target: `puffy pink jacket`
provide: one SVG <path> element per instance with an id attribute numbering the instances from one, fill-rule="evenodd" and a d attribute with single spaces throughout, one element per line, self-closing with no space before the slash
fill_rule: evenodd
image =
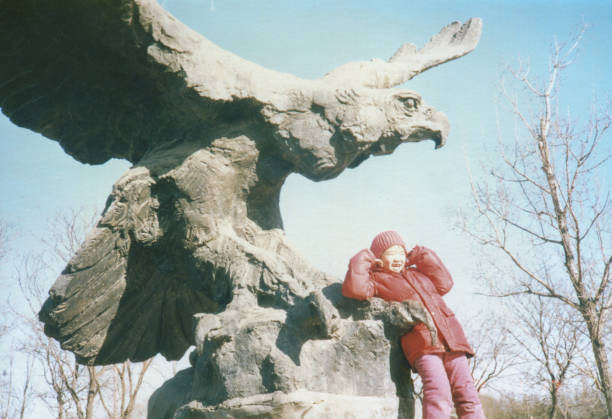
<path id="1" fill-rule="evenodd" d="M 368 249 L 361 250 L 350 260 L 349 267 L 342 288 L 342 294 L 346 297 L 363 300 L 373 297 L 379 297 L 388 301 L 416 300 L 422 303 L 431 314 L 438 331 L 439 341 L 436 345 L 432 345 L 430 333 L 424 324 L 419 323 L 408 333 L 401 337 L 401 346 L 411 366 L 420 355 L 443 352 L 447 350 L 464 352 L 469 356 L 473 356 L 474 352 L 467 340 L 460 324 L 453 313 L 441 297 L 449 292 L 453 285 L 452 277 L 435 252 L 422 246 L 417 246 L 408 254 L 406 266 L 400 273 L 384 271 L 374 265 L 375 255 Z"/>

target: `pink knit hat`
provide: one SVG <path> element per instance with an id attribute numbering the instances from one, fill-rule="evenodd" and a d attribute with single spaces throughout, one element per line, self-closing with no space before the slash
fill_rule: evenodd
<path id="1" fill-rule="evenodd" d="M 380 258 L 383 253 L 389 248 L 395 245 L 399 245 L 405 248 L 405 244 L 400 235 L 395 231 L 390 230 L 380 233 L 376 235 L 371 244 L 370 249 L 374 254 L 376 258 Z"/>

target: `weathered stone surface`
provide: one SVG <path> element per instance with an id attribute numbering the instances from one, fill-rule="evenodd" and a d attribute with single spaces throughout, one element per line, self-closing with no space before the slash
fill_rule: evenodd
<path id="1" fill-rule="evenodd" d="M 413 391 L 409 368 L 399 346 L 399 337 L 420 320 L 436 331 L 425 307 L 416 302 L 390 303 L 377 299 L 366 302 L 354 302 L 340 296 L 340 284 L 336 283 L 324 288 L 322 292 L 314 292 L 285 310 L 274 308 L 237 306 L 218 314 L 201 314 L 196 316 L 195 335 L 196 347 L 190 357 L 193 367 L 180 373 L 157 391 L 150 400 L 149 417 L 153 419 L 176 417 L 203 418 L 258 416 L 267 418 L 322 417 L 388 418 L 393 417 L 410 418 L 413 414 Z M 166 407 L 182 406 L 177 412 Z"/>
<path id="2" fill-rule="evenodd" d="M 277 392 L 229 400 L 218 406 L 213 407 L 205 406 L 198 402 L 188 403 L 177 410 L 175 418 L 180 419 L 194 418 L 213 419 L 251 417 L 284 419 L 295 418 L 317 419 L 322 418 L 373 419 L 396 417 L 397 413 L 397 400 L 393 397 L 357 397 L 334 394 L 310 392 L 305 390 L 300 390 L 289 394 Z"/>
<path id="3" fill-rule="evenodd" d="M 192 367 L 164 385 L 151 401 L 150 417 L 337 417 L 339 411 L 345 417 L 410 417 L 413 409 L 411 380 L 397 341 L 417 320 L 428 323 L 427 312 L 417 305 L 351 301 L 340 296 L 338 281 L 311 267 L 284 237 L 279 206 L 280 189 L 288 174 L 296 172 L 315 180 L 326 180 L 374 155 L 389 154 L 401 143 L 430 139 L 442 147 L 449 131 L 446 116 L 426 105 L 416 92 L 391 88 L 430 68 L 470 52 L 479 40 L 481 24 L 479 18 L 447 26 L 421 50 L 405 44 L 388 62 L 348 63 L 318 80 L 306 80 L 260 67 L 223 50 L 184 26 L 151 0 L 67 0 L 59 2 L 0 0 L 0 42 L 7 60 L 0 62 L 0 107 L 11 120 L 59 142 L 66 151 L 82 163 L 101 163 L 112 157 L 129 159 L 135 165 L 117 181 L 100 221 L 58 279 L 40 313 L 46 331 L 86 364 L 107 364 L 130 359 L 138 362 L 159 353 L 177 360 L 193 344 Z"/>

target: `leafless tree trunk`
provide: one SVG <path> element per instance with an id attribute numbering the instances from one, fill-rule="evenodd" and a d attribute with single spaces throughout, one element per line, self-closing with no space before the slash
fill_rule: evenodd
<path id="1" fill-rule="evenodd" d="M 596 365 L 599 384 L 606 401 L 608 413 L 612 418 L 612 381 L 604 332 L 609 328 L 612 293 L 610 282 L 610 224 L 609 193 L 602 195 L 597 187 L 606 179 L 605 174 L 609 167 L 610 152 L 600 147 L 610 125 L 610 109 L 592 109 L 587 123 L 582 127 L 569 115 L 562 115 L 559 110 L 560 75 L 573 61 L 582 37 L 582 31 L 571 43 L 554 45 L 547 80 L 539 84 L 525 66 L 510 71 L 517 88 L 507 86 L 502 80 L 502 93 L 518 123 L 514 143 L 504 148 L 501 166 L 490 171 L 495 184 L 491 187 L 484 183 L 473 183 L 474 200 L 481 228 L 466 225 L 464 229 L 482 244 L 498 249 L 512 268 L 516 280 L 511 287 L 497 292 L 499 296 L 534 295 L 558 300 L 579 313 L 589 338 Z"/>
<path id="2" fill-rule="evenodd" d="M 153 359 L 150 359 L 140 364 L 133 364 L 127 361 L 123 363 L 112 366 L 113 374 L 107 375 L 105 384 L 100 394 L 100 400 L 109 418 L 131 418 L 135 409 L 138 394 L 143 384 L 145 375 L 152 364 Z"/>
<path id="3" fill-rule="evenodd" d="M 59 394 L 57 394 L 57 403 L 58 409 L 57 407 L 58 413 L 58 419 L 62 419 L 64 418 L 64 414 L 65 406 L 64 408 L 65 403 L 63 397 L 63 395 Z"/>

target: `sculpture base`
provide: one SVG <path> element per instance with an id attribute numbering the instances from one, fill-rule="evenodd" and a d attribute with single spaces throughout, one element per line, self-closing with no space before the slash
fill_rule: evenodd
<path id="1" fill-rule="evenodd" d="M 196 346 L 190 357 L 192 367 L 181 371 L 153 394 L 149 401 L 148 419 L 225 418 L 367 418 L 412 419 L 414 415 L 414 394 L 410 370 L 399 344 L 399 335 L 411 327 L 420 315 L 419 308 L 408 303 L 391 303 L 378 299 L 367 301 L 350 300 L 341 296 L 339 284 L 332 284 L 321 291 L 315 291 L 286 309 L 237 304 L 218 314 L 203 313 L 196 316 L 195 337 Z"/>
<path id="2" fill-rule="evenodd" d="M 278 392 L 231 399 L 215 406 L 204 406 L 198 402 L 192 402 L 180 408 L 174 416 L 178 419 L 212 419 L 248 417 L 255 418 L 310 418 L 314 419 L 327 418 L 382 419 L 398 418 L 398 397 L 365 397 L 341 395 L 303 390 L 299 390 L 288 394 Z"/>

